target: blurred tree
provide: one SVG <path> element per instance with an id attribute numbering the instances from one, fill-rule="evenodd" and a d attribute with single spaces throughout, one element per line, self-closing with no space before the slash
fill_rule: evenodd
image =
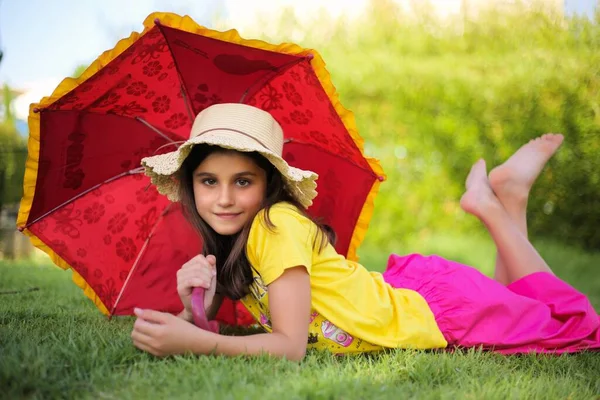
<path id="1" fill-rule="evenodd" d="M 4 113 L 3 120 L 6 123 L 15 125 L 14 102 L 19 93 L 10 88 L 8 84 L 5 83 L 2 88 L 2 104 Z"/>
<path id="2" fill-rule="evenodd" d="M 22 195 L 22 186 L 25 162 L 27 151 L 24 141 L 20 136 L 14 126 L 3 121 L 0 125 L 0 213 L 6 204 L 15 204 L 19 202 Z"/>
<path id="3" fill-rule="evenodd" d="M 18 203 L 22 195 L 22 181 L 24 173 L 24 165 L 27 152 L 25 142 L 19 134 L 15 124 L 15 116 L 13 110 L 13 103 L 17 93 L 5 83 L 2 90 L 3 111 L 4 110 L 2 121 L 0 121 L 0 213 L 5 204 L 13 204 Z"/>
<path id="4" fill-rule="evenodd" d="M 532 237 L 546 236 L 600 250 L 600 68 L 600 14 L 593 20 L 564 17 L 554 10 L 506 4 L 501 9 L 481 8 L 478 12 L 440 18 L 422 2 L 411 2 L 414 7 L 407 11 L 391 0 L 372 0 L 361 18 L 338 26 L 324 38 L 320 27 L 293 25 L 304 32 L 303 46 L 316 48 L 324 57 L 343 104 L 354 112 L 368 154 L 380 159 L 388 178 L 381 186 L 366 243 L 382 249 L 400 251 L 409 237 L 426 238 L 429 233 L 443 231 L 470 233 L 481 231 L 476 220 L 464 214 L 458 204 L 466 175 L 472 163 L 483 156 L 490 168 L 502 162 L 523 143 L 546 132 L 563 132 L 566 137 L 565 143 L 545 169 L 533 189 L 528 214 Z M 290 15 L 284 15 L 285 23 L 276 41 L 294 41 L 289 28 L 293 21 Z"/>

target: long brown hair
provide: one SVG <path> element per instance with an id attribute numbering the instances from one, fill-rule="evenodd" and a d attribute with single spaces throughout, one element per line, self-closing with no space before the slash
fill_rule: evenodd
<path id="1" fill-rule="evenodd" d="M 218 292 L 234 300 L 240 299 L 248 293 L 249 287 L 253 279 L 251 266 L 246 255 L 246 247 L 253 218 L 251 218 L 239 232 L 233 235 L 220 235 L 202 219 L 196 210 L 193 187 L 193 174 L 197 167 L 212 153 L 234 151 L 215 146 L 201 144 L 193 147 L 190 153 L 183 163 L 177 174 L 179 182 L 179 193 L 184 212 L 187 218 L 203 239 L 203 255 L 213 254 L 217 261 L 217 272 Z M 265 209 L 264 220 L 267 227 L 272 230 L 276 229 L 269 216 L 270 207 L 280 202 L 287 202 L 292 204 L 305 216 L 315 223 L 318 229 L 313 245 L 320 253 L 328 243 L 335 244 L 335 233 L 329 226 L 320 223 L 310 216 L 294 197 L 285 190 L 282 175 L 269 161 L 257 152 L 238 152 L 250 159 L 266 172 L 267 180 L 265 197 L 261 209 Z"/>

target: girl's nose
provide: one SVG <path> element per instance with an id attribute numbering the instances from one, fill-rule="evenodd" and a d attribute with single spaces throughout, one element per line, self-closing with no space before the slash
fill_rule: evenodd
<path id="1" fill-rule="evenodd" d="M 233 205 L 233 191 L 229 186 L 225 185 L 222 185 L 219 193 L 218 202 L 219 206 L 224 207 Z"/>

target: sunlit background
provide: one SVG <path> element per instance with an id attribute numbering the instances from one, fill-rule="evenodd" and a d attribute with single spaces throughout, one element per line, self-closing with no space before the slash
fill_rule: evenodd
<path id="1" fill-rule="evenodd" d="M 350 25 L 365 13 L 371 2 L 367 0 L 305 0 L 301 1 L 287 0 L 272 1 L 268 0 L 182 0 L 176 1 L 154 0 L 140 0 L 133 2 L 125 2 L 118 0 L 107 0 L 100 2 L 89 0 L 74 2 L 63 1 L 52 2 L 37 0 L 9 1 L 0 1 L 0 48 L 4 53 L 0 68 L 0 82 L 8 84 L 19 93 L 14 104 L 16 114 L 19 119 L 26 120 L 29 104 L 50 93 L 64 77 L 71 75 L 78 66 L 88 64 L 105 50 L 112 48 L 119 39 L 127 36 L 133 31 L 140 31 L 145 17 L 153 11 L 166 11 L 190 15 L 199 23 L 211 28 L 235 28 L 245 37 L 270 37 L 301 42 L 323 17 Z M 494 3 L 505 7 L 520 2 L 512 0 L 432 0 L 429 5 L 433 13 L 442 21 L 464 16 L 474 16 L 484 6 Z M 538 2 L 549 9 L 569 15 L 594 16 L 598 0 L 546 0 Z M 391 1 L 408 14 L 417 13 L 425 8 L 422 1 L 408 0 Z M 290 30 L 282 26 L 282 15 L 290 17 L 299 24 L 298 29 Z M 322 26 L 317 29 L 324 33 L 329 26 Z"/>
<path id="2" fill-rule="evenodd" d="M 568 138 L 541 178 L 530 203 L 530 223 L 533 236 L 552 238 L 593 249 L 600 249 L 600 162 L 600 71 L 600 33 L 596 0 L 511 1 L 507 0 L 442 0 L 427 2 L 415 0 L 299 0 L 190 0 L 82 1 L 7 0 L 0 2 L 0 81 L 3 85 L 2 130 L 0 137 L 2 218 L 0 224 L 3 230 L 1 254 L 14 253 L 17 239 L 6 239 L 12 231 L 20 194 L 24 145 L 28 132 L 26 121 L 29 105 L 50 94 L 64 77 L 77 75 L 102 52 L 133 31 L 141 31 L 144 18 L 153 11 L 166 11 L 189 15 L 199 23 L 216 30 L 237 29 L 244 38 L 260 38 L 273 43 L 292 42 L 317 50 L 323 56 L 344 105 L 354 112 L 368 155 L 379 158 L 388 176 L 377 199 L 376 209 L 364 247 L 386 254 L 390 251 L 407 252 L 429 242 L 442 243 L 440 251 L 452 252 L 459 238 L 481 235 L 481 227 L 461 211 L 458 204 L 468 167 L 479 157 L 485 157 L 490 166 L 502 161 L 524 142 L 546 131 L 560 131 Z"/>

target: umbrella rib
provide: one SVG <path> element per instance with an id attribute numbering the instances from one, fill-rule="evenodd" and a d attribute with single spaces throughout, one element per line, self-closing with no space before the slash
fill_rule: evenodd
<path id="1" fill-rule="evenodd" d="M 119 85 L 126 81 L 131 79 L 132 75 L 129 73 L 122 77 L 106 90 L 99 96 L 89 104 L 80 110 L 76 111 L 84 112 L 88 112 L 88 108 L 94 107 L 101 103 L 109 93 Z M 57 109 L 59 110 L 48 109 L 51 107 L 58 101 L 58 99 L 46 107 L 39 109 L 38 108 L 38 112 L 43 110 L 44 111 L 74 111 L 72 110 L 65 110 Z M 78 88 L 74 88 L 70 93 L 71 93 Z"/>
<path id="2" fill-rule="evenodd" d="M 62 113 L 77 112 L 83 115 L 90 115 L 105 116 L 110 115 L 116 117 L 123 118 L 128 120 L 133 119 L 137 120 L 141 122 L 152 130 L 160 136 L 164 138 L 168 141 L 174 143 L 175 141 L 155 127 L 146 121 L 141 117 L 137 116 L 120 114 L 99 112 L 93 110 L 91 111 L 87 109 L 83 110 L 75 110 L 71 109 L 61 110 L 46 110 L 38 110 L 38 112 L 41 111 L 48 113 Z M 170 133 L 176 136 L 176 134 L 172 132 L 168 131 Z"/>
<path id="3" fill-rule="evenodd" d="M 145 172 L 143 167 L 138 167 L 109 178 L 106 180 L 93 186 L 62 203 L 25 225 L 17 228 L 21 232 L 42 219 L 66 205 L 71 203 L 79 198 L 103 185 L 120 178 L 124 176 Z M 157 128 L 153 126 L 142 118 L 136 115 L 135 119 L 169 142 L 168 144 L 178 145 L 178 143 L 164 134 Z M 164 144 L 159 149 L 165 146 Z M 56 111 L 62 111 L 61 109 Z"/>
<path id="4" fill-rule="evenodd" d="M 181 89 L 182 97 L 188 113 L 188 117 L 190 118 L 190 121 L 194 121 L 195 117 L 189 101 L 187 91 L 186 92 L 185 87 L 182 82 L 181 85 Z M 180 75 L 178 68 L 178 76 Z"/>
<path id="5" fill-rule="evenodd" d="M 193 110 L 191 107 L 189 96 L 184 84 L 183 77 L 180 70 L 175 56 L 172 49 L 169 41 L 163 30 L 163 26 L 161 24 L 157 24 L 158 28 L 162 34 L 165 40 L 165 42 L 173 60 L 174 65 L 177 72 L 177 76 L 180 83 L 180 88 L 188 116 L 193 123 L 195 118 Z"/>
<path id="6" fill-rule="evenodd" d="M 240 98 L 239 103 L 243 103 L 246 97 L 249 93 L 252 88 L 258 85 L 263 86 L 267 84 L 288 69 L 296 65 L 305 60 L 311 60 L 314 56 L 311 54 L 307 54 L 309 55 L 299 57 L 281 66 L 274 71 L 270 74 L 266 74 L 260 77 L 252 83 L 250 85 L 244 92 Z"/>
<path id="7" fill-rule="evenodd" d="M 141 167 L 137 167 L 128 171 L 123 172 L 91 187 L 57 206 L 30 222 L 25 225 L 17 228 L 21 232 L 37 222 L 42 219 L 56 211 L 66 205 L 74 201 L 92 191 L 103 185 L 125 176 L 143 172 L 145 168 Z"/>
<path id="8" fill-rule="evenodd" d="M 157 228 L 159 224 L 164 218 L 164 217 L 168 212 L 173 204 L 174 203 L 169 203 L 165 208 L 153 226 L 146 239 L 132 266 L 120 292 L 110 312 L 109 317 L 110 318 L 113 316 L 119 302 L 132 275 L 139 263 L 148 246 L 149 242 Z"/>
<path id="9" fill-rule="evenodd" d="M 132 78 L 132 74 L 128 73 L 118 80 L 115 84 L 110 87 L 100 96 L 95 100 L 82 109 L 82 111 L 87 111 L 87 109 L 94 107 L 101 103 L 105 100 L 105 98 L 111 91 L 124 82 L 128 81 Z"/>
<path id="10" fill-rule="evenodd" d="M 175 143 L 175 141 L 167 136 L 163 133 L 157 128 L 152 125 L 142 118 L 143 117 L 136 116 L 135 119 L 143 124 L 157 134 L 168 141 L 172 143 Z"/>

